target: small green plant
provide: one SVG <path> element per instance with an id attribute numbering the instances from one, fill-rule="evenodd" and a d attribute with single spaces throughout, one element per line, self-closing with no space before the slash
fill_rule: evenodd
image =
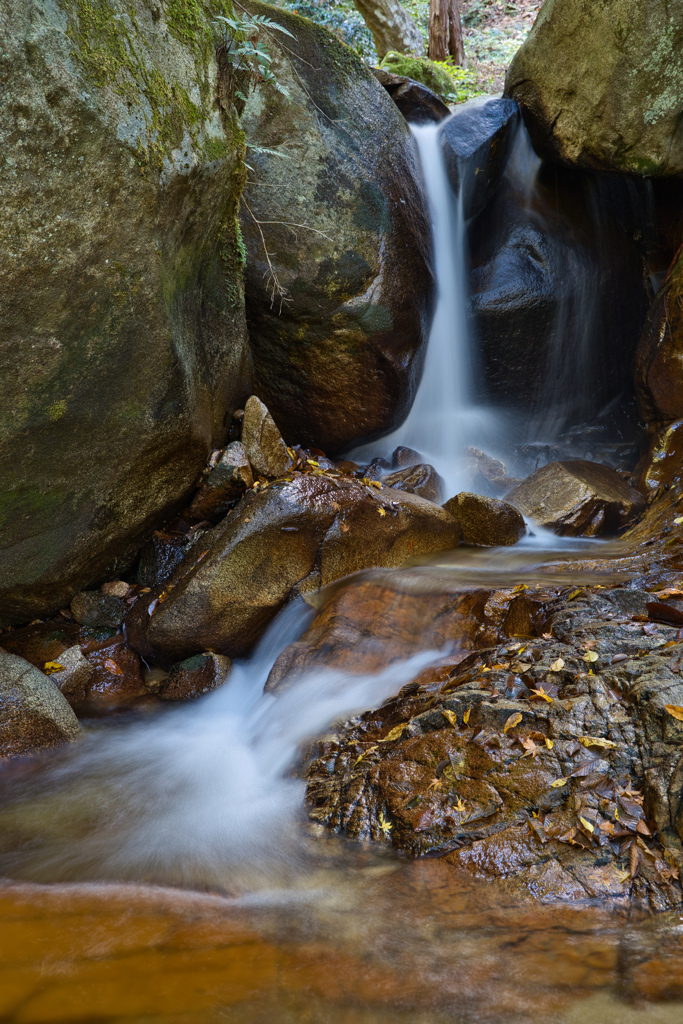
<path id="1" fill-rule="evenodd" d="M 288 91 L 279 81 L 271 69 L 272 57 L 260 42 L 261 35 L 269 33 L 274 30 L 295 38 L 286 28 L 264 15 L 252 15 L 244 11 L 241 17 L 217 16 L 216 20 L 222 23 L 224 52 L 231 67 L 235 81 L 234 98 L 246 103 L 245 89 L 238 87 L 243 84 L 247 91 L 255 84 L 262 83 L 270 86 L 288 98 Z"/>
<path id="2" fill-rule="evenodd" d="M 486 94 L 480 87 L 475 71 L 455 64 L 450 61 L 435 61 L 434 64 L 446 71 L 449 75 L 453 84 L 452 89 L 445 96 L 446 102 L 450 104 L 462 103 Z"/>

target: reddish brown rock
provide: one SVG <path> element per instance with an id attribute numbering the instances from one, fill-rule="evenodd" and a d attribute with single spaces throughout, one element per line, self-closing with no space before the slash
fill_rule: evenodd
<path id="1" fill-rule="evenodd" d="M 106 710 L 117 706 L 135 705 L 149 701 L 150 695 L 143 679 L 141 662 L 139 656 L 125 641 L 120 634 L 101 641 L 95 641 L 84 645 L 83 649 L 86 658 L 93 670 L 86 691 L 86 703 Z"/>
<path id="2" fill-rule="evenodd" d="M 683 251 L 670 269 L 666 280 L 656 296 L 648 314 L 636 355 L 635 379 L 639 403 L 642 414 L 646 420 L 674 420 L 683 417 Z"/>
<path id="3" fill-rule="evenodd" d="M 293 593 L 308 592 L 360 569 L 372 566 L 398 566 L 416 555 L 447 549 L 457 544 L 457 526 L 445 510 L 416 496 L 319 470 L 314 474 L 297 474 L 256 493 L 251 492 L 236 511 L 202 538 L 202 551 L 188 557 L 162 589 L 157 588 L 133 607 L 126 621 L 130 642 L 144 655 L 174 661 L 208 649 L 233 656 L 249 651 L 270 619 Z"/>
<path id="4" fill-rule="evenodd" d="M 162 683 L 157 692 L 163 700 L 176 701 L 195 699 L 215 689 L 226 681 L 233 665 L 229 657 L 209 653 L 193 656 L 173 666 L 167 678 Z"/>
<path id="5" fill-rule="evenodd" d="M 613 470 L 605 466 L 583 460 L 569 460 L 549 463 L 537 470 L 505 495 L 507 501 L 541 526 L 552 529 L 560 535 L 579 536 L 595 536 L 620 530 L 632 523 L 645 509 L 645 500 L 641 493 L 630 486 Z"/>

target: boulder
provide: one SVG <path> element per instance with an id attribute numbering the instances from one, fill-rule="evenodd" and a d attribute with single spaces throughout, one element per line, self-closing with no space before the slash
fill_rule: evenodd
<path id="1" fill-rule="evenodd" d="M 189 494 L 211 450 L 224 440 L 224 421 L 249 393 L 249 370 L 236 213 L 243 178 L 242 139 L 235 113 L 217 97 L 221 88 L 215 55 L 213 14 L 208 6 L 193 5 L 191 17 L 177 4 L 114 0 L 105 5 L 30 0 L 7 7 L 0 26 L 0 81 L 4 98 L 0 284 L 3 296 L 0 326 L 0 475 L 4 484 L 0 509 L 0 624 L 24 621 L 66 605 L 75 591 L 104 576 L 115 558 L 130 562 L 146 530 Z"/>
<path id="2" fill-rule="evenodd" d="M 448 97 L 456 93 L 456 83 L 444 66 L 421 56 L 415 56 L 395 51 L 389 51 L 380 63 L 380 70 L 386 71 L 392 74 L 408 78 L 423 85 L 446 103 Z"/>
<path id="3" fill-rule="evenodd" d="M 549 463 L 536 471 L 506 494 L 506 500 L 539 525 L 553 530 L 560 535 L 579 536 L 595 536 L 620 530 L 632 523 L 645 509 L 645 500 L 640 492 L 631 487 L 613 470 L 605 466 L 581 460 L 571 460 Z"/>
<path id="4" fill-rule="evenodd" d="M 383 484 L 388 487 L 415 494 L 430 501 L 438 503 L 442 495 L 444 483 L 441 477 L 430 464 L 417 464 L 393 473 L 383 479 Z"/>
<path id="5" fill-rule="evenodd" d="M 562 427 L 590 421 L 618 396 L 632 393 L 632 361 L 648 305 L 627 181 L 534 164 L 533 154 L 526 154 L 531 166 L 522 158 L 511 163 L 493 200 L 469 226 L 470 250 L 471 329 L 478 341 L 482 368 L 480 396 L 545 420 L 547 434 Z"/>
<path id="6" fill-rule="evenodd" d="M 176 701 L 195 699 L 215 689 L 226 681 L 233 666 L 230 658 L 212 653 L 204 653 L 189 658 L 173 666 L 168 675 L 159 688 L 158 694 L 163 700 Z"/>
<path id="7" fill-rule="evenodd" d="M 585 168 L 651 176 L 683 175 L 683 0 L 609 0 L 598 5 L 579 0 L 546 0 L 529 36 L 514 57 L 506 77 L 505 94 L 518 101 L 535 148 L 542 156 Z"/>
<path id="8" fill-rule="evenodd" d="M 245 406 L 242 428 L 242 442 L 247 456 L 256 473 L 267 478 L 275 478 L 283 475 L 292 463 L 285 444 L 277 427 L 265 404 L 255 396 L 251 396 Z"/>
<path id="9" fill-rule="evenodd" d="M 335 474 L 328 476 L 319 471 L 277 482 L 258 492 L 251 492 L 229 516 L 202 539 L 202 553 L 181 564 L 162 590 L 157 587 L 132 607 L 126 622 L 128 639 L 144 658 L 154 657 L 168 663 L 207 650 L 238 657 L 248 652 L 277 611 L 294 595 L 308 592 L 367 566 L 399 566 L 413 556 L 454 547 L 458 541 L 458 527 L 448 512 L 417 496 Z"/>
<path id="10" fill-rule="evenodd" d="M 76 645 L 64 651 L 59 657 L 57 662 L 52 663 L 49 675 L 51 682 L 55 684 L 72 707 L 83 703 L 95 670 L 83 654 L 80 646 Z"/>
<path id="11" fill-rule="evenodd" d="M 84 591 L 75 595 L 70 604 L 70 610 L 76 622 L 84 626 L 118 629 L 124 620 L 127 609 L 124 599 L 111 594 L 105 594 L 99 591 Z"/>
<path id="12" fill-rule="evenodd" d="M 141 661 L 138 655 L 129 645 L 121 633 L 103 640 L 91 642 L 83 647 L 86 658 L 93 671 L 86 688 L 85 697 L 90 709 L 102 712 L 121 707 L 132 707 L 149 702 L 151 698 L 143 678 Z"/>
<path id="13" fill-rule="evenodd" d="M 0 758 L 29 753 L 38 749 L 55 746 L 76 739 L 80 734 L 80 726 L 70 706 L 55 684 L 42 672 L 21 657 L 0 650 Z"/>
<path id="14" fill-rule="evenodd" d="M 681 251 L 656 296 L 648 314 L 636 354 L 635 378 L 640 410 L 646 421 L 678 419 L 683 416 L 683 251 Z"/>
<path id="15" fill-rule="evenodd" d="M 250 93 L 242 119 L 253 169 L 239 219 L 248 255 L 245 283 L 256 394 L 264 401 L 288 444 L 314 445 L 332 453 L 388 432 L 406 417 L 421 371 L 433 298 L 430 229 L 414 142 L 402 116 L 364 62 L 326 30 L 287 11 L 247 0 L 249 12 L 270 16 L 297 37 L 293 40 L 273 32 L 268 39 L 274 74 L 289 93 L 289 98 L 262 84 Z"/>
<path id="16" fill-rule="evenodd" d="M 440 122 L 450 115 L 450 109 L 443 100 L 423 84 L 405 76 L 393 74 L 381 68 L 372 68 L 373 74 L 388 93 L 408 123 L 421 125 Z"/>
<path id="17" fill-rule="evenodd" d="M 504 501 L 468 492 L 462 492 L 446 502 L 443 507 L 451 514 L 458 523 L 461 543 L 466 545 L 485 546 L 507 546 L 516 544 L 526 533 L 526 524 L 518 509 Z"/>
<path id="18" fill-rule="evenodd" d="M 489 203 L 499 186 L 511 152 L 520 119 L 519 108 L 515 102 L 508 99 L 496 98 L 455 112 L 442 126 L 439 138 L 444 155 L 448 176 L 454 192 L 462 195 L 463 216 L 468 219 L 480 213 Z"/>

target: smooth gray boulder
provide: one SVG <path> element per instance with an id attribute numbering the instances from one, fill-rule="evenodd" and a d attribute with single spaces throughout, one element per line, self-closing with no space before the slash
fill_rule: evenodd
<path id="1" fill-rule="evenodd" d="M 0 758 L 29 753 L 35 750 L 52 747 L 77 738 L 80 734 L 80 726 L 69 704 L 57 687 L 47 676 L 23 658 L 0 650 Z"/>

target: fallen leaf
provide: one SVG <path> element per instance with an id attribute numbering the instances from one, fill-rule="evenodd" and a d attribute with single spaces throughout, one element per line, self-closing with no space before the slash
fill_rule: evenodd
<path id="1" fill-rule="evenodd" d="M 382 507 L 378 507 L 378 512 L 380 516 L 385 517 L 386 515 L 386 510 Z"/>
<path id="2" fill-rule="evenodd" d="M 457 801 L 455 805 L 455 810 L 462 814 L 466 810 L 466 805 L 458 795 Z"/>
<path id="3" fill-rule="evenodd" d="M 344 531 L 344 533 L 349 531 L 349 527 L 346 523 L 342 522 L 340 524 L 340 528 L 343 533 Z"/>
<path id="4" fill-rule="evenodd" d="M 582 588 L 578 588 L 571 592 L 568 597 L 566 601 L 572 601 L 577 597 L 584 592 Z"/>
<path id="5" fill-rule="evenodd" d="M 641 834 L 650 837 L 652 833 L 644 821 L 640 820 L 636 827 L 636 831 Z"/>
<path id="6" fill-rule="evenodd" d="M 465 713 L 464 713 L 463 718 L 463 722 L 466 726 L 469 723 L 470 715 L 472 708 L 471 704 Z"/>
<path id="7" fill-rule="evenodd" d="M 378 749 L 378 745 L 374 745 L 370 747 L 359 756 L 354 763 L 353 768 L 362 760 L 370 754 L 374 752 Z"/>
<path id="8" fill-rule="evenodd" d="M 104 663 L 104 667 L 112 674 L 117 675 L 124 675 L 123 671 L 118 664 L 118 663 L 111 659 L 106 659 Z"/>
<path id="9" fill-rule="evenodd" d="M 638 874 L 642 860 L 642 854 L 636 844 L 632 843 L 630 850 L 630 876 L 633 880 Z"/>
<path id="10" fill-rule="evenodd" d="M 457 715 L 452 711 L 448 709 L 442 709 L 442 713 L 449 723 L 454 728 L 458 726 L 458 722 Z"/>
<path id="11" fill-rule="evenodd" d="M 524 584 L 519 584 L 511 590 L 512 594 L 518 594 L 524 591 L 529 589 L 528 585 Z"/>
<path id="12" fill-rule="evenodd" d="M 515 727 L 522 721 L 523 716 L 520 712 L 516 712 L 511 715 L 507 719 L 503 729 L 504 734 L 507 734 L 509 730 Z"/>
<path id="13" fill-rule="evenodd" d="M 581 823 L 591 834 L 594 833 L 595 829 L 592 823 L 585 818 L 579 815 L 579 820 Z"/>
<path id="14" fill-rule="evenodd" d="M 583 736 L 579 736 L 578 741 L 585 747 L 596 747 L 606 749 L 616 748 L 618 743 L 599 737 Z"/>
<path id="15" fill-rule="evenodd" d="M 387 820 L 382 811 L 379 814 L 379 826 L 382 832 L 387 836 L 393 827 L 391 823 Z"/>
<path id="16" fill-rule="evenodd" d="M 46 675 L 48 675 L 64 670 L 64 666 L 57 662 L 50 661 L 45 663 L 43 671 Z"/>
<path id="17" fill-rule="evenodd" d="M 309 459 L 306 460 L 308 464 L 317 468 L 319 467 L 319 463 L 316 461 L 309 458 Z"/>
<path id="18" fill-rule="evenodd" d="M 665 705 L 665 710 L 674 718 L 680 721 L 683 721 L 683 707 L 679 706 L 671 705 Z"/>
<path id="19" fill-rule="evenodd" d="M 381 489 L 382 485 L 380 481 L 374 480 L 367 478 L 363 478 L 362 481 L 366 486 L 370 486 L 377 489 Z"/>
<path id="20" fill-rule="evenodd" d="M 379 742 L 390 742 L 399 739 L 403 733 L 409 726 L 411 722 L 404 722 L 394 728 L 384 737 Z"/>
<path id="21" fill-rule="evenodd" d="M 673 520 L 673 521 L 675 525 L 679 525 L 683 523 L 683 517 L 678 517 Z"/>
<path id="22" fill-rule="evenodd" d="M 524 747 L 525 751 L 524 757 L 530 757 L 535 758 L 538 753 L 539 749 L 534 741 L 529 737 L 524 737 L 519 740 L 520 744 Z"/>
<path id="23" fill-rule="evenodd" d="M 680 609 L 662 602 L 648 602 L 647 607 L 648 617 L 653 620 L 673 625 L 683 625 L 683 613 Z"/>
<path id="24" fill-rule="evenodd" d="M 559 672 L 564 668 L 565 664 L 564 660 L 562 658 L 558 658 L 557 660 L 553 662 L 550 666 L 550 671 L 555 672 Z"/>
<path id="25" fill-rule="evenodd" d="M 544 700 L 549 703 L 553 703 L 553 698 L 547 694 L 542 685 L 537 689 L 532 689 L 531 694 L 536 697 Z"/>
<path id="26" fill-rule="evenodd" d="M 561 778 L 551 783 L 551 788 L 557 789 L 566 786 L 570 780 L 567 778 Z"/>
<path id="27" fill-rule="evenodd" d="M 545 742 L 547 748 L 549 749 L 553 749 L 553 741 L 549 738 L 546 737 Z"/>

